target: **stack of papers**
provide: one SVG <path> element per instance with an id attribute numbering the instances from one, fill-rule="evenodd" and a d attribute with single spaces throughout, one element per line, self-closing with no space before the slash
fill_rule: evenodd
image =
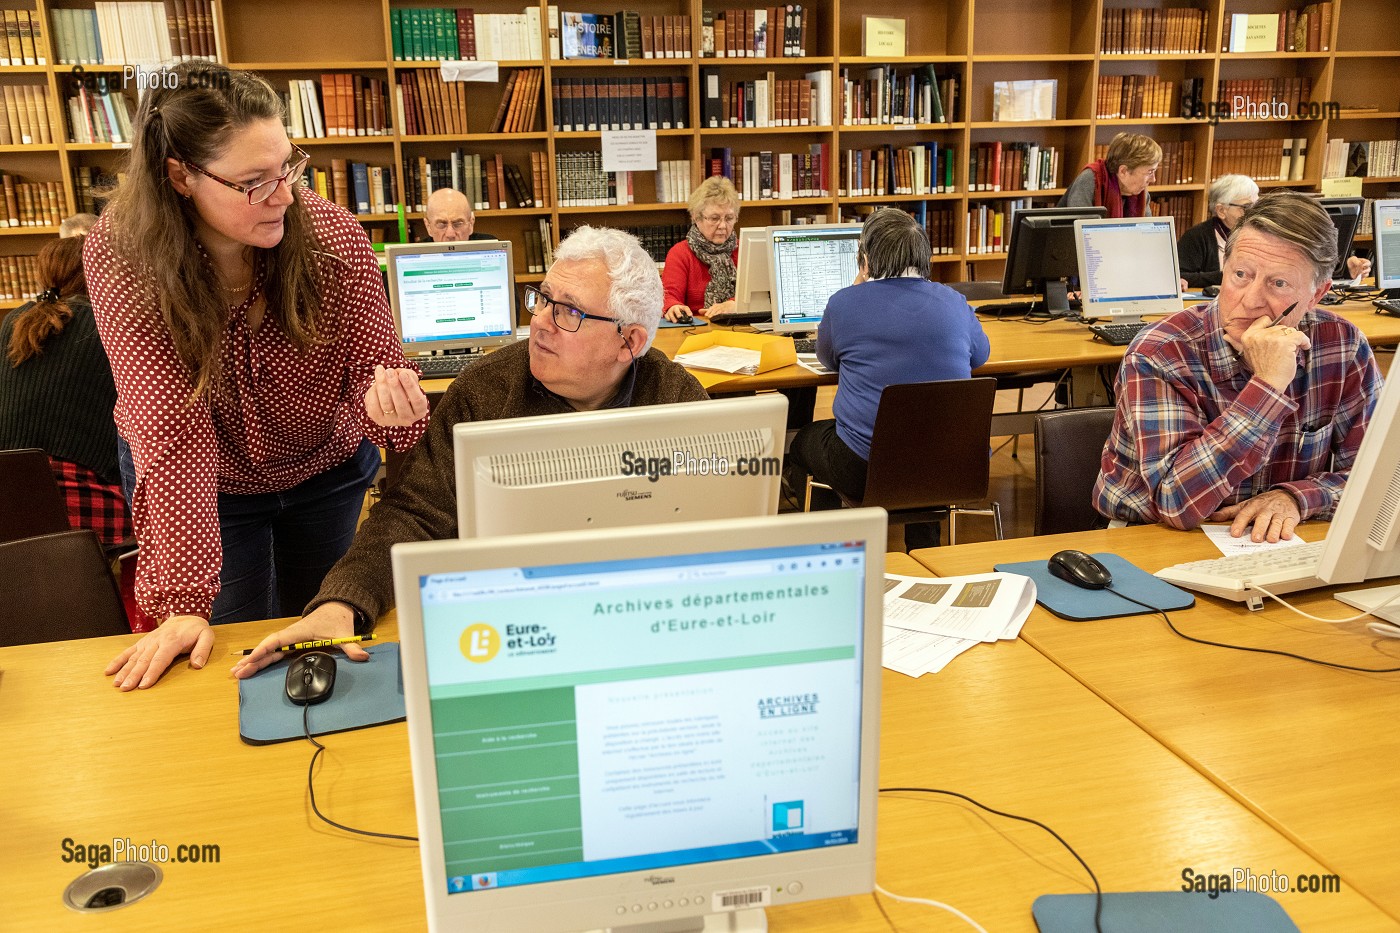
<path id="1" fill-rule="evenodd" d="M 970 576 L 939 578 L 915 577 L 889 574 L 885 576 L 883 666 L 912 677 L 938 672 L 961 653 L 980 643 L 1016 638 L 1036 601 L 1035 581 L 1019 574 L 990 573 Z"/>
<path id="2" fill-rule="evenodd" d="M 715 344 L 701 350 L 678 354 L 674 357 L 674 361 L 687 368 L 734 374 L 752 375 L 756 373 L 761 360 L 761 350 Z"/>
<path id="3" fill-rule="evenodd" d="M 834 374 L 834 371 L 827 368 L 820 361 L 815 353 L 811 354 L 797 354 L 797 364 L 801 367 L 818 375 L 823 375 Z"/>

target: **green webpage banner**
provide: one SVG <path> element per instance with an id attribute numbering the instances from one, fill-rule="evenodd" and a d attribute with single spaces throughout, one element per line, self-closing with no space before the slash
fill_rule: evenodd
<path id="1" fill-rule="evenodd" d="M 421 589 L 448 889 L 457 892 L 855 842 L 857 829 L 864 574 L 863 545 L 841 544 L 425 577 Z"/>

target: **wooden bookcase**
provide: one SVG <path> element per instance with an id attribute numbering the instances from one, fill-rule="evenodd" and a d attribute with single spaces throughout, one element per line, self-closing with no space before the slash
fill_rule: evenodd
<path id="1" fill-rule="evenodd" d="M 556 152 L 599 150 L 600 132 L 553 132 L 551 77 L 684 76 L 690 89 L 687 129 L 657 132 L 659 160 L 689 159 L 692 185 L 702 180 L 711 147 L 729 146 L 736 156 L 761 150 L 796 151 L 818 142 L 829 147 L 829 197 L 744 202 L 740 223 L 746 226 L 779 222 L 784 211 L 828 216 L 886 203 L 950 212 L 959 231 L 971 211 L 1021 198 L 1038 205 L 1053 204 L 1073 176 L 1114 133 L 1127 129 L 1151 134 L 1164 142 L 1191 141 L 1196 154 L 1190 183 L 1154 185 L 1153 195 L 1181 195 L 1193 222 L 1205 217 L 1204 190 L 1212 175 L 1212 147 L 1217 140 L 1305 137 L 1308 141 L 1306 176 L 1301 182 L 1265 182 L 1261 186 L 1318 190 L 1327 138 L 1400 139 L 1400 90 L 1392 75 L 1400 52 L 1392 0 L 1336 0 L 1328 52 L 1237 54 L 1220 52 L 1227 16 L 1235 12 L 1273 12 L 1303 5 L 1301 0 L 1191 0 L 1207 19 L 1207 51 L 1190 54 L 1106 54 L 1100 49 L 1101 23 L 1106 8 L 1167 9 L 1177 0 L 1062 0 L 1037 6 L 1018 0 L 923 0 L 914 8 L 902 0 L 812 0 L 806 58 L 741 59 L 700 57 L 702 13 L 760 5 L 729 0 L 642 0 L 629 4 L 583 0 L 557 8 L 610 14 L 623 5 L 647 15 L 688 14 L 692 23 L 692 56 L 680 59 L 549 61 L 548 6 L 539 4 L 546 61 L 502 61 L 500 85 L 467 84 L 468 132 L 465 136 L 383 136 L 298 140 L 322 168 L 334 157 L 391 166 L 398 177 L 405 158 L 443 158 L 457 148 L 529 166 L 529 152 L 544 151 L 552 174 Z M 290 78 L 318 78 L 324 71 L 347 71 L 395 84 L 401 71 L 437 67 L 435 62 L 393 62 L 390 8 L 446 6 L 441 0 L 214 0 L 215 27 L 223 59 L 234 67 L 257 70 L 284 91 Z M 1207 101 L 1221 79 L 1309 77 L 1315 101 L 1336 101 L 1341 110 L 1308 119 L 1221 122 L 1177 117 L 1125 120 L 1096 117 L 1098 76 L 1130 74 L 1203 79 Z M 830 71 L 836 125 L 756 129 L 701 127 L 701 68 L 717 69 L 723 80 L 752 80 L 772 71 L 779 78 Z M 960 76 L 961 95 L 954 123 L 910 126 L 840 126 L 841 74 L 887 63 L 905 67 L 929 64 Z M 847 149 L 930 141 L 952 149 L 955 160 L 955 192 L 920 196 L 838 197 L 839 155 Z M 655 203 L 654 182 L 638 173 L 635 205 L 478 210 L 478 229 L 515 241 L 523 268 L 523 232 L 549 219 L 555 243 L 579 223 L 633 226 L 685 222 L 684 205 Z M 968 192 L 968 159 L 979 143 L 1031 141 L 1061 149 L 1058 187 L 1039 191 Z M 0 147 L 0 169 L 32 181 L 62 181 L 69 213 L 74 209 L 73 170 L 80 165 L 116 169 L 124 153 L 119 145 L 63 143 Z M 90 6 L 88 0 L 0 0 L 0 7 L 37 12 L 48 25 L 43 38 L 49 65 L 0 68 L 0 82 L 47 86 L 55 111 L 55 138 L 67 139 L 64 96 L 71 66 L 55 63 L 51 9 Z M 1024 78 L 1058 78 L 1057 118 L 1037 124 L 992 122 L 992 82 Z M 544 67 L 543 95 L 535 132 L 488 134 L 509 68 Z M 862 57 L 862 16 L 905 17 L 908 55 L 892 61 Z M 1005 255 L 956 252 L 935 256 L 935 277 L 948 281 L 999 278 Z M 56 228 L 0 227 L 0 255 L 33 255 Z M 519 13 L 523 0 L 476 0 L 475 12 Z M 362 222 L 397 239 L 395 215 L 361 215 Z M 1366 195 L 1379 197 L 1400 178 L 1367 178 Z M 119 77 L 120 67 L 108 65 L 86 69 Z"/>

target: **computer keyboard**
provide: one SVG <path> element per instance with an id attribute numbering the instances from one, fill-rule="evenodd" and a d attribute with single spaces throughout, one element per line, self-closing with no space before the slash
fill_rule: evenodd
<path id="1" fill-rule="evenodd" d="M 420 379 L 454 378 L 464 369 L 484 358 L 484 354 L 454 354 L 426 357 L 417 357 L 413 360 L 419 367 L 421 371 Z"/>
<path id="2" fill-rule="evenodd" d="M 733 326 L 758 323 L 772 320 L 772 310 L 763 310 L 761 311 L 735 311 L 709 317 L 709 323 L 720 326 Z"/>
<path id="3" fill-rule="evenodd" d="M 1155 576 L 1181 587 L 1240 602 L 1253 600 L 1261 595 L 1254 586 L 1260 586 L 1277 595 L 1326 586 L 1315 574 L 1325 542 L 1312 542 L 1284 548 L 1266 550 L 1174 565 L 1158 571 Z"/>
<path id="4" fill-rule="evenodd" d="M 794 338 L 793 341 L 796 352 L 800 354 L 812 354 L 816 352 L 816 338 Z"/>
<path id="5" fill-rule="evenodd" d="M 1089 329 L 1096 337 L 1113 346 L 1126 346 L 1144 329 L 1150 325 L 1146 322 L 1128 323 L 1118 323 L 1091 325 Z"/>
<path id="6" fill-rule="evenodd" d="M 1377 299 L 1372 302 L 1378 313 L 1383 313 L 1388 315 L 1400 317 L 1400 299 Z"/>

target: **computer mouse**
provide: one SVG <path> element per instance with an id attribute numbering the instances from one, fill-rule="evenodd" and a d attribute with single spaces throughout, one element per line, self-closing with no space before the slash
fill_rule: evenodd
<path id="1" fill-rule="evenodd" d="M 289 700 L 296 705 L 313 705 L 323 702 L 332 695 L 336 677 L 336 662 L 333 656 L 325 652 L 313 651 L 300 656 L 290 663 L 286 678 L 286 693 Z"/>
<path id="2" fill-rule="evenodd" d="M 1208 285 L 1201 288 L 1202 293 L 1205 297 L 1212 298 L 1217 297 L 1221 291 L 1220 286 L 1216 285 Z"/>
<path id="3" fill-rule="evenodd" d="M 1081 588 L 1092 589 L 1104 589 L 1112 583 L 1112 575 L 1106 567 L 1091 555 L 1079 550 L 1068 549 L 1057 552 L 1049 558 L 1048 569 L 1052 575 Z"/>
<path id="4" fill-rule="evenodd" d="M 675 319 L 675 323 L 683 325 L 691 325 L 695 323 L 693 315 L 689 312 L 683 312 Z"/>

